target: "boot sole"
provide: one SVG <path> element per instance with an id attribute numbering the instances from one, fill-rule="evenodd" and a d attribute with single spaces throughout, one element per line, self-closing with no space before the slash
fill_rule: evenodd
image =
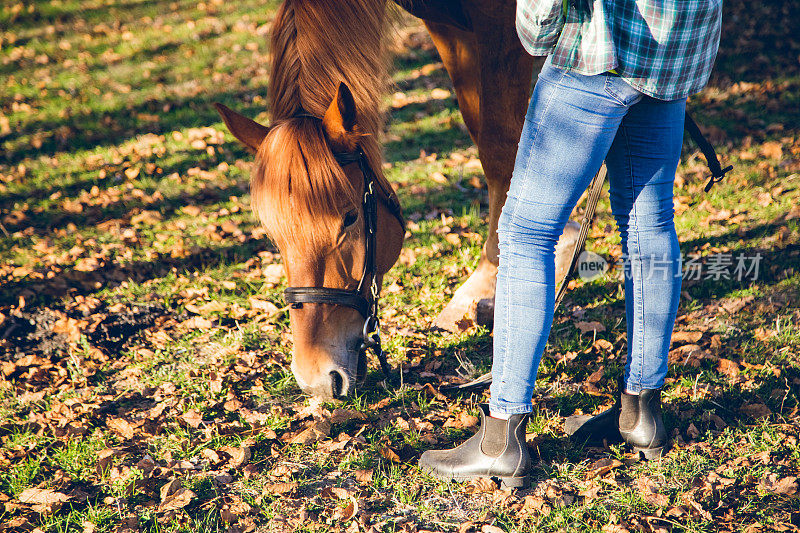
<path id="1" fill-rule="evenodd" d="M 472 476 L 460 478 L 454 477 L 440 477 L 437 479 L 445 480 L 449 480 L 457 482 L 466 482 L 477 479 L 481 477 L 487 477 L 499 483 L 501 489 L 510 488 L 518 488 L 523 489 L 530 486 L 530 481 L 529 476 L 513 477 L 487 476 Z"/>
<path id="2" fill-rule="evenodd" d="M 525 476 L 521 477 L 510 477 L 500 478 L 500 484 L 501 488 L 515 488 L 524 489 L 530 487 L 530 480 L 529 476 Z"/>
<path id="3" fill-rule="evenodd" d="M 486 477 L 500 483 L 500 488 L 518 488 L 523 489 L 530 486 L 530 479 L 529 475 L 512 477 L 490 476 L 458 476 L 444 475 L 434 470 L 423 469 L 424 472 L 441 481 L 450 482 L 460 482 L 458 483 L 468 482 L 482 477 Z"/>
<path id="4" fill-rule="evenodd" d="M 634 446 L 633 450 L 636 455 L 638 460 L 644 459 L 645 460 L 658 460 L 662 458 L 666 453 L 669 449 L 669 447 L 665 446 L 654 448 L 642 448 Z"/>

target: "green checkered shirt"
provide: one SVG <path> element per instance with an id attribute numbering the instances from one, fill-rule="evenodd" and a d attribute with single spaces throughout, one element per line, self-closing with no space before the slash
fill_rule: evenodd
<path id="1" fill-rule="evenodd" d="M 552 55 L 552 65 L 588 75 L 594 75 L 613 70 L 637 90 L 659 99 L 668 100 L 684 98 L 701 90 L 708 81 L 718 49 L 721 23 L 722 0 L 588 0 L 592 10 L 583 11 L 569 4 L 565 10 L 562 0 L 517 0 L 516 24 L 521 43 L 531 55 Z"/>

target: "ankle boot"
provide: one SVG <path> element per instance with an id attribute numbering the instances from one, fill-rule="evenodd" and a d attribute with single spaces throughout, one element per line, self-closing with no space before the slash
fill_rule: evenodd
<path id="1" fill-rule="evenodd" d="M 648 460 L 652 460 L 660 458 L 668 448 L 668 437 L 663 424 L 660 399 L 661 389 L 640 390 L 639 395 L 631 395 L 624 392 L 621 396 L 621 409 L 619 419 L 619 432 L 623 440 L 633 447 L 634 452 Z"/>
<path id="2" fill-rule="evenodd" d="M 618 399 L 613 407 L 595 416 L 585 415 L 575 415 L 567 418 L 565 422 L 565 431 L 574 442 L 596 444 L 601 445 L 622 442 L 629 444 L 638 456 L 650 460 L 659 458 L 668 450 L 668 439 L 661 414 L 660 389 L 641 390 L 639 395 L 634 395 L 623 392 L 618 395 Z M 625 390 L 620 383 L 620 390 Z"/>
<path id="3" fill-rule="evenodd" d="M 619 417 L 621 409 L 621 396 L 620 392 L 625 390 L 624 377 L 620 376 L 617 382 L 617 400 L 611 408 L 597 415 L 572 415 L 565 420 L 565 433 L 576 443 L 600 446 L 622 442 L 622 438 L 619 431 Z"/>
<path id="4" fill-rule="evenodd" d="M 481 425 L 477 433 L 458 447 L 450 450 L 430 450 L 423 453 L 419 462 L 420 469 L 438 479 L 445 481 L 466 481 L 482 477 L 492 478 L 500 481 L 502 487 L 526 488 L 529 483 L 530 457 L 525 438 L 528 414 L 512 415 L 508 421 L 489 417 L 487 405 L 481 405 Z"/>

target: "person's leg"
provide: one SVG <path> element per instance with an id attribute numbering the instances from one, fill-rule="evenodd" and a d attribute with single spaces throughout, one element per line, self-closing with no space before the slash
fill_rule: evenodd
<path id="1" fill-rule="evenodd" d="M 547 63 L 543 68 L 533 94 L 523 130 L 509 192 L 499 222 L 500 258 L 495 299 L 493 380 L 491 388 L 490 413 L 497 417 L 530 412 L 536 372 L 552 325 L 555 294 L 555 246 L 572 209 L 605 158 L 619 126 L 630 106 L 641 99 L 642 95 L 616 78 L 604 75 L 588 76 L 562 71 Z"/>
<path id="2" fill-rule="evenodd" d="M 641 390 L 661 389 L 667 370 L 667 357 L 679 300 L 681 284 L 681 265 L 679 245 L 673 221 L 673 184 L 682 144 L 685 107 L 685 100 L 665 101 L 645 97 L 632 107 L 622 122 L 606 159 L 610 184 L 611 207 L 619 228 L 624 262 L 628 352 L 625 373 L 625 385 L 627 393 L 638 394 Z"/>
<path id="3" fill-rule="evenodd" d="M 496 296 L 493 377 L 490 407 L 482 406 L 480 430 L 468 440 L 452 450 L 426 450 L 419 459 L 420 469 L 441 480 L 466 480 L 478 477 L 498 477 L 504 487 L 524 487 L 529 482 L 530 458 L 525 440 L 525 431 L 537 369 L 551 327 L 555 295 L 555 246 L 573 207 L 602 163 L 628 107 L 643 96 L 629 86 L 616 87 L 610 76 L 585 76 L 564 72 L 545 63 L 534 91 L 519 146 L 509 194 L 501 214 L 499 231 L 500 255 Z"/>
<path id="4" fill-rule="evenodd" d="M 617 401 L 613 407 L 595 416 L 574 414 L 565 420 L 565 431 L 575 441 L 602 444 L 621 440 L 632 446 L 637 455 L 653 460 L 662 456 L 670 445 L 661 414 L 660 392 L 667 370 L 668 351 L 678 303 L 681 281 L 681 267 L 679 247 L 673 221 L 673 183 L 682 143 L 685 100 L 665 102 L 645 97 L 630 109 L 621 124 L 606 159 L 610 183 L 611 206 L 621 234 L 624 263 L 628 354 L 625 374 L 620 381 Z"/>

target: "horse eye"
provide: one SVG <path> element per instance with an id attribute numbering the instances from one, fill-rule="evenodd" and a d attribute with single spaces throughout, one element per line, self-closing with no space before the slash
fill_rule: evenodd
<path id="1" fill-rule="evenodd" d="M 343 225 L 346 228 L 352 225 L 357 221 L 358 217 L 358 212 L 356 211 L 351 211 L 346 214 L 344 218 Z"/>

